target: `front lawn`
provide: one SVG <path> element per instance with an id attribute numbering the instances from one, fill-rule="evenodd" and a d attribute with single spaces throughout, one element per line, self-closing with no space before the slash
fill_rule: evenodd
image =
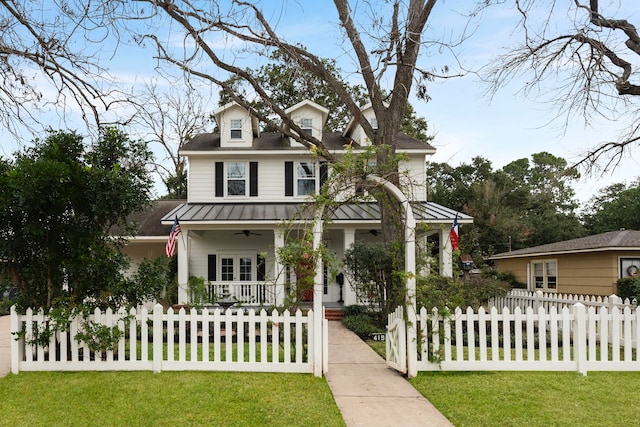
<path id="1" fill-rule="evenodd" d="M 409 382 L 432 403 L 457 427 L 476 426 L 588 426 L 640 425 L 640 414 L 637 404 L 640 393 L 640 372 L 589 372 L 587 377 L 571 372 L 422 372 Z"/>
<path id="2" fill-rule="evenodd" d="M 308 374 L 235 373 L 221 372 L 164 372 L 157 374 L 149 372 L 88 372 L 84 373 L 22 372 L 0 379 L 0 425 L 15 426 L 23 425 L 36 426 L 66 425 L 73 426 L 167 426 L 171 425 L 190 426 L 212 425 L 219 426 L 344 426 L 343 420 L 325 380 Z"/>

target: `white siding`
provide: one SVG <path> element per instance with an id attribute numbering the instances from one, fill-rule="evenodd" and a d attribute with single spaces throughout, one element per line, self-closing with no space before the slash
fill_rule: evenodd
<path id="1" fill-rule="evenodd" d="M 189 169 L 188 202 L 193 203 L 211 202 L 214 201 L 215 187 L 215 161 L 213 157 L 200 157 L 190 156 L 189 161 Z"/>
<path id="2" fill-rule="evenodd" d="M 426 181 L 426 159 L 424 155 L 411 156 L 408 162 L 402 163 L 400 167 L 401 177 L 403 171 L 407 171 L 406 178 L 403 178 L 402 184 L 407 188 L 411 190 L 410 199 L 417 201 L 426 201 L 426 189 L 425 185 Z"/>
<path id="3" fill-rule="evenodd" d="M 266 266 L 266 273 L 267 277 L 273 277 L 274 264 L 273 245 L 273 232 L 259 230 L 254 227 L 248 227 L 249 229 L 257 231 L 262 235 L 252 235 L 248 237 L 241 235 L 234 234 L 235 231 L 209 231 L 199 232 L 199 236 L 190 237 L 190 247 L 189 272 L 190 276 L 203 277 L 206 281 L 208 273 L 208 255 L 213 254 L 218 256 L 217 261 L 219 264 L 220 254 L 231 255 L 249 255 L 253 261 L 254 275 L 257 261 L 257 255 L 260 253 L 267 253 Z"/>

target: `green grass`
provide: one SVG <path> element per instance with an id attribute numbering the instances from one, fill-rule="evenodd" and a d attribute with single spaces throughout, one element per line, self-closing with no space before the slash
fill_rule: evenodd
<path id="1" fill-rule="evenodd" d="M 165 372 L 158 374 L 147 372 L 66 373 L 23 372 L 0 379 L 0 426 L 174 426 L 198 426 L 205 425 L 230 426 L 345 426 L 325 379 L 307 374 L 233 373 L 217 372 Z"/>
<path id="2" fill-rule="evenodd" d="M 640 412 L 637 408 L 637 401 L 640 394 L 640 372 L 591 372 L 586 376 L 571 372 L 427 372 L 422 372 L 410 382 L 457 427 L 474 426 L 592 426 L 640 425 Z"/>

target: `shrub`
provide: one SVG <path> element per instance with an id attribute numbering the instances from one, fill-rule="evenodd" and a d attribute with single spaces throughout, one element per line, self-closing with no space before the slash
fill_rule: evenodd
<path id="1" fill-rule="evenodd" d="M 385 330 L 375 325 L 374 319 L 370 316 L 366 314 L 360 314 L 356 315 L 350 316 L 343 318 L 343 323 L 348 329 L 352 331 L 362 339 L 365 340 L 369 338 L 371 334 L 384 331 Z"/>
<path id="2" fill-rule="evenodd" d="M 356 315 L 366 314 L 370 311 L 369 310 L 366 306 L 362 305 L 351 305 L 346 307 L 345 307 L 343 311 L 343 317 L 358 316 Z"/>
<path id="3" fill-rule="evenodd" d="M 636 299 L 636 300 L 640 301 L 640 277 L 626 277 L 620 279 L 616 282 L 617 288 L 617 295 L 622 298 Z"/>
<path id="4" fill-rule="evenodd" d="M 418 307 L 425 307 L 428 309 L 435 307 L 441 310 L 447 307 L 452 309 L 456 307 L 464 308 L 469 306 L 476 308 L 484 304 L 492 297 L 505 295 L 510 289 L 510 285 L 506 282 L 490 277 L 475 277 L 465 280 L 458 278 L 445 277 L 434 275 L 424 277 L 418 277 L 416 285 Z"/>

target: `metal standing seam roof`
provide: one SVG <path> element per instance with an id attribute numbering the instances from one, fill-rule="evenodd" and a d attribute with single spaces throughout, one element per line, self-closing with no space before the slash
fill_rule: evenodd
<path id="1" fill-rule="evenodd" d="M 301 219 L 306 220 L 313 218 L 313 212 L 307 209 L 305 203 L 185 203 L 178 206 L 162 218 L 163 223 L 170 224 L 176 216 L 182 224 L 197 223 L 228 223 L 246 223 L 250 222 L 273 223 L 278 223 L 283 220 Z M 459 223 L 473 223 L 472 217 L 432 202 L 416 202 L 412 204 L 416 221 L 426 223 L 452 223 L 457 214 Z M 339 206 L 330 213 L 330 219 L 336 223 L 345 222 L 380 222 L 380 210 L 378 203 L 348 203 Z"/>
<path id="2" fill-rule="evenodd" d="M 640 250 L 640 231 L 630 230 L 618 230 L 590 236 L 552 243 L 493 255 L 487 259 L 493 260 L 545 255 L 567 253 L 588 252 L 614 250 Z"/>

